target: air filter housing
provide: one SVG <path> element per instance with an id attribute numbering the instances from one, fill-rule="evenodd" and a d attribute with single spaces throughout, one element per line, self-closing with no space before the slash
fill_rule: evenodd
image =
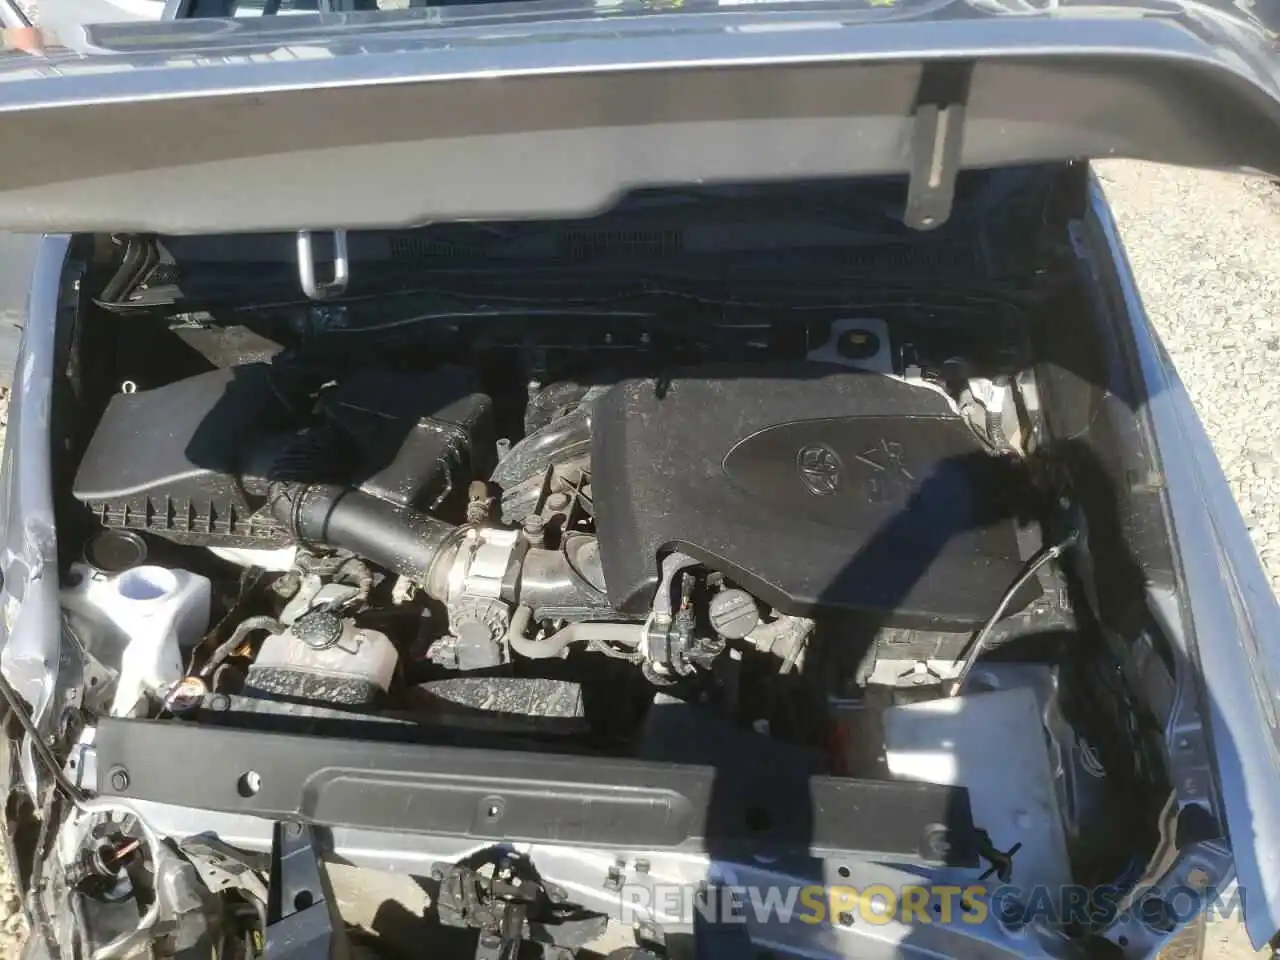
<path id="1" fill-rule="evenodd" d="M 347 485 L 396 504 L 426 510 L 437 509 L 455 495 L 461 498 L 471 477 L 490 471 L 495 452 L 490 398 L 478 392 L 472 375 L 460 367 L 441 367 L 426 373 L 405 374 L 376 369 L 356 369 L 320 392 L 281 386 L 290 379 L 270 364 L 258 363 L 211 371 L 151 390 L 113 396 L 83 456 L 73 486 L 74 497 L 89 508 L 102 526 L 142 531 L 185 544 L 231 547 L 267 547 L 288 544 L 289 535 L 264 508 L 269 483 L 277 480 Z"/>

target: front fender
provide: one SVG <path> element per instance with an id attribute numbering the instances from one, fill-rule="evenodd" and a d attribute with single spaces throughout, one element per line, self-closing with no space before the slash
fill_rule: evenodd
<path id="1" fill-rule="evenodd" d="M 22 341 L 17 358 L 0 480 L 0 671 L 29 705 L 37 728 L 50 732 L 55 718 L 54 699 L 60 667 L 62 623 L 58 600 L 57 543 L 53 499 L 51 424 L 58 318 L 70 237 L 60 235 L 41 237 L 31 277 Z M 19 750 L 18 764 L 30 796 L 39 796 L 36 768 L 28 743 Z"/>

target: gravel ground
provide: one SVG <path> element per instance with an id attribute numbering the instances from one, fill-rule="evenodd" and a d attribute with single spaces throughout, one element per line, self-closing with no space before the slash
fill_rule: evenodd
<path id="1" fill-rule="evenodd" d="M 1182 378 L 1213 443 L 1276 592 L 1280 593 L 1280 311 L 1280 194 L 1271 181 L 1218 173 L 1193 171 L 1126 162 L 1097 164 L 1149 313 Z M 1209 927 L 1206 947 L 1207 960 L 1239 960 L 1255 956 L 1239 924 L 1224 920 Z"/>
<path id="2" fill-rule="evenodd" d="M 1128 162 L 1108 162 L 1097 167 L 1117 219 L 1148 310 L 1180 372 L 1213 441 L 1274 587 L 1280 593 L 1280 308 L 1280 191 L 1270 182 L 1224 174 L 1186 171 Z M 0 960 L 16 957 L 24 933 L 15 895 L 0 866 Z M 1242 960 L 1255 955 L 1238 925 L 1225 920 L 1210 927 L 1206 956 L 1211 960 Z M 7 415 L 8 392 L 0 393 L 0 426 Z"/>
<path id="3" fill-rule="evenodd" d="M 1280 190 L 1270 181 L 1217 173 L 1193 172 L 1142 164 L 1116 162 L 1098 165 L 1145 302 L 1215 446 L 1275 590 L 1280 594 Z"/>

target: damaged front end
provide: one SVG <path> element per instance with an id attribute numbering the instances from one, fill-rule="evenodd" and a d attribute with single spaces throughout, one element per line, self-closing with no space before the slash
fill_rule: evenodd
<path id="1" fill-rule="evenodd" d="M 1280 929 L 1270 866 L 1280 775 L 1271 759 L 1266 642 L 1277 609 L 1257 581 L 1187 400 L 1147 326 L 1104 202 L 1081 156 L 1117 153 L 1280 169 L 1273 94 L 1225 46 L 1173 17 L 1096 15 L 1107 31 L 1081 53 L 1071 18 L 840 5 L 815 22 L 810 11 L 640 11 L 622 18 L 542 10 L 560 28 L 530 41 L 533 19 L 461 8 L 358 24 L 307 18 L 197 21 L 239 39 L 191 41 L 229 73 L 190 67 L 169 25 L 94 34 L 122 47 L 91 111 L 74 82 L 97 58 L 51 53 L 57 72 L 11 107 L 30 144 L 144 111 L 158 140 L 105 154 L 69 150 L 0 178 L 0 222 L 80 231 L 40 241 L 0 483 L 6 843 L 32 929 L 30 956 L 285 958 L 424 952 L 453 957 L 694 955 L 1148 957 L 1195 940 L 1203 915 L 1241 883 L 1257 943 Z M 1179 85 L 1197 90 L 1187 108 L 1225 133 L 1202 142 L 1167 105 Z M 188 138 L 180 88 L 204 107 L 212 132 Z M 886 56 L 908 34 L 929 40 L 930 57 Z M 492 50 L 532 59 L 495 82 Z M 1021 89 L 1074 91 L 1054 113 Z M 438 75 L 422 76 L 421 44 L 440 38 Z M 1084 97 L 1103 75 L 1114 98 Z"/>
<path id="2" fill-rule="evenodd" d="M 19 616 L 6 649 L 12 756 L 8 830 L 34 931 L 30 948 L 104 959 L 138 953 L 295 956 L 409 949 L 423 937 L 452 955 L 739 949 L 847 956 L 871 949 L 960 953 L 978 944 L 1013 956 L 1144 955 L 1195 929 L 1205 899 L 1235 876 L 1190 669 L 1158 583 L 1172 556 L 1158 537 L 1135 556 L 1113 511 L 1115 465 L 1152 452 L 1117 445 L 1134 422 L 1123 379 L 1098 392 L 1109 336 L 1095 326 L 1084 358 L 1060 338 L 1055 316 L 1102 318 L 1086 234 L 1102 222 L 1084 208 L 1034 260 L 1055 264 L 1016 299 L 957 298 L 951 279 L 918 272 L 906 300 L 886 291 L 861 309 L 799 301 L 672 319 L 664 295 L 583 319 L 544 284 L 534 310 L 424 312 L 401 295 L 281 302 L 251 282 L 181 305 L 241 239 L 161 238 L 143 274 L 124 245 L 46 239 L 32 307 L 53 311 L 25 340 L 22 370 L 53 397 L 47 413 L 16 405 L 11 451 L 47 450 L 61 574 L 45 614 L 59 629 L 25 634 Z M 958 221 L 997 242 L 1026 228 L 1021 214 L 1087 172 L 1072 166 L 981 177 L 1009 179 L 1001 211 Z M 661 208 L 668 229 L 776 215 L 758 191 Z M 635 214 L 626 202 L 597 221 L 537 228 L 606 238 Z M 4 585 L 25 618 L 43 601 L 12 560 Z M 353 241 L 353 273 L 388 271 L 372 233 Z M 1195 912 L 1171 912 L 1194 889 Z M 21 663 L 43 671 L 24 687 Z M 49 512 L 19 509 L 29 526 Z"/>

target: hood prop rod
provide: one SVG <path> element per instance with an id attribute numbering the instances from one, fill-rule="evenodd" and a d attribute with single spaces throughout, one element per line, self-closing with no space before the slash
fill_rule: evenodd
<path id="1" fill-rule="evenodd" d="M 951 215 L 958 172 L 960 168 L 966 105 L 972 71 L 972 63 L 951 62 L 924 64 L 917 96 L 911 140 L 911 164 L 903 222 L 914 230 L 932 230 L 944 224 Z"/>

